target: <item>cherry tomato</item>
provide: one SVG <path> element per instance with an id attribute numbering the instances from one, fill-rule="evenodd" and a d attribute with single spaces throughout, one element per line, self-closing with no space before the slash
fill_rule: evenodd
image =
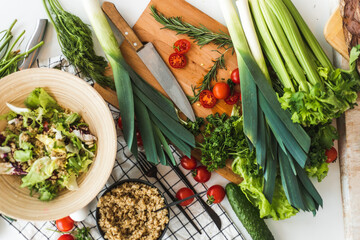
<path id="1" fill-rule="evenodd" d="M 326 153 L 327 158 L 326 162 L 329 163 L 330 163 L 334 162 L 337 158 L 337 150 L 333 147 L 330 149 L 326 150 L 325 155 Z"/>
<path id="2" fill-rule="evenodd" d="M 70 234 L 65 234 L 61 235 L 58 239 L 59 240 L 75 240 L 75 238 Z"/>
<path id="3" fill-rule="evenodd" d="M 49 129 L 49 123 L 46 121 L 44 121 L 43 126 L 45 132 L 47 132 Z"/>
<path id="4" fill-rule="evenodd" d="M 231 96 L 229 96 L 229 97 L 225 99 L 226 104 L 231 105 L 235 104 L 236 103 L 237 103 L 240 98 L 241 94 L 237 92 L 236 92 Z"/>
<path id="5" fill-rule="evenodd" d="M 219 185 L 215 185 L 211 187 L 210 187 L 207 192 L 207 196 L 208 198 L 207 202 L 210 206 L 213 203 L 219 203 L 224 199 L 225 195 L 225 191 L 223 187 Z"/>
<path id="6" fill-rule="evenodd" d="M 185 187 L 180 189 L 179 189 L 177 193 L 176 192 L 176 197 L 178 200 L 182 200 L 183 199 L 191 196 L 195 194 L 194 193 L 191 189 Z M 179 204 L 182 206 L 186 206 L 192 203 L 194 199 L 195 198 L 191 198 L 191 199 L 184 201 Z"/>
<path id="7" fill-rule="evenodd" d="M 177 53 L 172 53 L 169 57 L 169 65 L 170 63 L 171 67 L 176 68 L 181 68 L 185 67 L 185 66 L 187 62 L 185 56 Z"/>
<path id="8" fill-rule="evenodd" d="M 230 88 L 228 84 L 224 82 L 218 82 L 220 83 L 216 83 L 213 88 L 212 91 L 214 95 L 217 99 L 225 99 L 229 97 L 230 93 Z"/>
<path id="9" fill-rule="evenodd" d="M 122 120 L 121 116 L 119 116 L 118 121 L 118 126 L 122 131 L 123 127 Z"/>
<path id="10" fill-rule="evenodd" d="M 217 100 L 214 95 L 210 90 L 204 90 L 200 93 L 199 98 L 200 102 L 203 107 L 206 108 L 211 108 L 215 106 Z"/>
<path id="11" fill-rule="evenodd" d="M 204 183 L 208 181 L 210 179 L 211 175 L 211 174 L 207 169 L 205 166 L 200 166 L 196 168 L 195 169 L 193 172 L 193 176 L 196 181 L 200 183 Z"/>
<path id="12" fill-rule="evenodd" d="M 63 232 L 67 232 L 71 230 L 74 226 L 74 222 L 68 215 L 67 217 L 57 220 L 56 221 L 56 225 L 59 231 Z"/>
<path id="13" fill-rule="evenodd" d="M 231 80 L 234 82 L 232 83 L 239 84 L 240 84 L 240 82 L 239 69 L 237 68 L 233 70 L 231 74 Z"/>
<path id="14" fill-rule="evenodd" d="M 143 143 L 141 135 L 139 131 L 137 129 L 136 133 L 137 145 L 140 147 L 144 146 L 143 145 Z"/>
<path id="15" fill-rule="evenodd" d="M 181 165 L 184 169 L 191 170 L 195 169 L 197 165 L 196 159 L 195 159 L 192 157 L 190 158 L 186 156 L 183 156 L 180 161 Z"/>
<path id="16" fill-rule="evenodd" d="M 184 39 L 179 39 L 181 40 L 177 40 L 174 44 L 173 47 L 176 53 L 180 54 L 184 54 L 188 52 L 190 48 L 191 44 L 188 40 Z"/>

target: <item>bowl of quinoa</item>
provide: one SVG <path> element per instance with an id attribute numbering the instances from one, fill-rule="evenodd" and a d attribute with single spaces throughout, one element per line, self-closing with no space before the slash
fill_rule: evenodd
<path id="1" fill-rule="evenodd" d="M 96 213 L 97 226 L 102 237 L 109 240 L 137 239 L 148 240 L 157 240 L 162 238 L 168 226 L 170 217 L 167 209 L 155 212 L 159 208 L 164 207 L 167 203 L 160 190 L 151 183 L 138 179 L 128 179 L 117 182 L 112 185 L 103 193 L 98 202 Z"/>

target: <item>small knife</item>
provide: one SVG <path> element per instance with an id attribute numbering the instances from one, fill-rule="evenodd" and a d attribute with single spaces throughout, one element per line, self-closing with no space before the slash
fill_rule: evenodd
<path id="1" fill-rule="evenodd" d="M 221 220 L 219 216 L 217 214 L 201 197 L 197 196 L 196 197 L 197 199 L 200 203 L 204 209 L 206 211 L 213 221 L 218 228 L 220 231 L 221 229 Z M 179 167 L 173 165 L 170 160 L 168 156 L 165 154 L 166 159 L 169 165 L 172 169 L 185 184 L 186 186 L 192 190 L 195 194 L 197 193 L 194 188 L 183 173 L 182 172 Z"/>
<path id="2" fill-rule="evenodd" d="M 117 10 L 114 4 L 109 2 L 105 2 L 102 4 L 102 8 L 105 13 L 114 24 L 137 53 L 137 54 L 153 75 L 165 91 L 175 104 L 191 121 L 195 121 L 195 115 L 191 105 L 186 95 L 179 84 L 176 79 L 159 54 L 152 43 L 150 42 L 143 45 L 136 35 L 131 28 Z"/>
<path id="3" fill-rule="evenodd" d="M 46 19 L 39 19 L 37 23 L 37 25 L 34 32 L 29 41 L 25 51 L 29 50 L 35 46 L 43 40 L 45 33 L 48 20 Z M 37 57 L 41 47 L 39 47 L 31 53 L 24 59 L 23 63 L 19 66 L 19 70 L 23 70 L 31 67 L 35 61 Z"/>
<path id="4" fill-rule="evenodd" d="M 155 212 L 157 212 L 167 208 L 170 208 L 172 206 L 177 205 L 185 201 L 189 200 L 193 198 L 201 195 L 207 192 L 205 191 L 198 193 L 195 194 L 180 200 L 172 202 L 161 208 L 154 211 Z"/>

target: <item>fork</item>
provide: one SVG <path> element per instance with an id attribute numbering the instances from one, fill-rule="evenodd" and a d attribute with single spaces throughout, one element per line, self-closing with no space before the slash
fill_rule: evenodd
<path id="1" fill-rule="evenodd" d="M 177 200 L 164 185 L 159 179 L 157 176 L 158 171 L 156 166 L 148 161 L 147 162 L 146 157 L 143 152 L 139 152 L 138 157 L 138 161 L 140 165 L 140 167 L 144 174 L 148 177 L 155 178 L 160 184 L 169 197 L 173 200 L 171 201 L 177 201 Z M 179 209 L 194 227 L 199 233 L 200 235 L 201 233 L 201 232 L 199 228 L 198 228 L 190 217 L 186 212 L 180 205 L 176 205 Z"/>

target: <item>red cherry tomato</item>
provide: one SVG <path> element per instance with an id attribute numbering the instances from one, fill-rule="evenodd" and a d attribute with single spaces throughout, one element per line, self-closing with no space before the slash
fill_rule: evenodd
<path id="1" fill-rule="evenodd" d="M 333 147 L 330 149 L 326 150 L 325 155 L 326 153 L 327 158 L 326 162 L 329 163 L 330 163 L 334 162 L 337 158 L 337 150 Z"/>
<path id="2" fill-rule="evenodd" d="M 44 121 L 43 126 L 44 131 L 47 132 L 49 129 L 49 123 L 46 121 Z"/>
<path id="3" fill-rule="evenodd" d="M 121 116 L 119 116 L 118 121 L 118 126 L 122 131 L 123 127 L 122 120 Z"/>
<path id="4" fill-rule="evenodd" d="M 68 234 L 64 234 L 62 235 L 57 239 L 60 240 L 75 240 L 75 239 L 72 235 Z"/>
<path id="5" fill-rule="evenodd" d="M 180 161 L 181 165 L 184 169 L 191 170 L 195 169 L 197 165 L 196 159 L 195 159 L 192 157 L 190 158 L 186 156 L 183 156 Z"/>
<path id="6" fill-rule="evenodd" d="M 217 100 L 214 95 L 210 90 L 203 90 L 200 94 L 199 96 L 199 100 L 201 104 L 204 108 L 211 108 L 215 106 Z"/>
<path id="7" fill-rule="evenodd" d="M 223 187 L 219 185 L 215 185 L 211 187 L 210 187 L 207 192 L 207 196 L 208 198 L 207 202 L 209 205 L 213 203 L 219 203 L 224 199 L 225 195 L 225 191 Z"/>
<path id="8" fill-rule="evenodd" d="M 180 54 L 184 54 L 188 52 L 190 48 L 191 44 L 188 40 L 184 39 L 179 39 L 181 40 L 177 40 L 174 44 L 173 47 L 176 53 Z"/>
<path id="9" fill-rule="evenodd" d="M 236 92 L 231 96 L 229 96 L 229 97 L 225 99 L 226 104 L 231 105 L 235 104 L 236 103 L 237 103 L 240 98 L 241 94 Z"/>
<path id="10" fill-rule="evenodd" d="M 218 82 L 220 83 L 216 83 L 213 88 L 212 91 L 214 95 L 217 99 L 225 99 L 229 97 L 230 93 L 230 88 L 228 84 L 224 82 Z"/>
<path id="11" fill-rule="evenodd" d="M 231 80 L 234 82 L 232 83 L 239 84 L 240 84 L 240 82 L 239 69 L 237 68 L 233 70 L 231 74 Z"/>
<path id="12" fill-rule="evenodd" d="M 180 189 L 179 189 L 177 193 L 176 192 L 176 197 L 178 200 L 182 200 L 183 199 L 191 196 L 194 195 L 193 191 L 190 189 L 185 187 Z M 180 203 L 181 206 L 186 206 L 192 203 L 194 199 L 195 198 L 192 198 L 190 199 Z"/>
<path id="13" fill-rule="evenodd" d="M 172 53 L 169 57 L 169 65 L 170 63 L 171 67 L 176 68 L 181 68 L 185 67 L 185 66 L 187 62 L 185 56 L 177 53 Z"/>
<path id="14" fill-rule="evenodd" d="M 207 169 L 205 166 L 200 166 L 196 168 L 195 169 L 193 172 L 193 176 L 196 181 L 200 183 L 204 183 L 208 181 L 210 179 L 211 175 L 211 174 Z"/>
<path id="15" fill-rule="evenodd" d="M 56 225 L 59 231 L 63 232 L 67 232 L 71 230 L 74 226 L 74 222 L 68 215 L 67 217 L 57 220 L 56 221 Z"/>
<path id="16" fill-rule="evenodd" d="M 144 146 L 143 145 L 143 143 L 141 135 L 139 131 L 137 129 L 136 133 L 137 145 L 140 147 Z"/>

